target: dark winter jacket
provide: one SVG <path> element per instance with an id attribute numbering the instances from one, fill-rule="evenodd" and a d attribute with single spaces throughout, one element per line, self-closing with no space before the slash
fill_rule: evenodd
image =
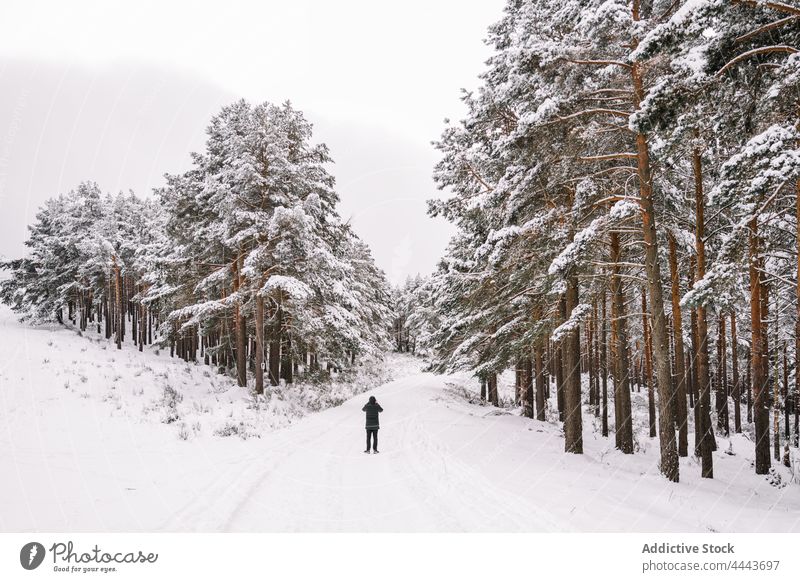
<path id="1" fill-rule="evenodd" d="M 383 411 L 382 407 L 376 402 L 368 402 L 361 410 L 366 412 L 366 429 L 379 429 L 379 413 Z"/>

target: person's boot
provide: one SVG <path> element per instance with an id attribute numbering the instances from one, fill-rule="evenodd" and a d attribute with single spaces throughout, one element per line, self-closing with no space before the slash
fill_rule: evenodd
<path id="1" fill-rule="evenodd" d="M 370 453 L 369 449 L 368 449 L 363 452 L 368 454 Z"/>

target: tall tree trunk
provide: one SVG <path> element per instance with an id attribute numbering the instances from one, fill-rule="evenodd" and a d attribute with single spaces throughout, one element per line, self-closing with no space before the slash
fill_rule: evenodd
<path id="1" fill-rule="evenodd" d="M 593 343 L 592 339 L 594 326 L 592 317 L 590 317 L 585 328 L 586 334 L 586 347 L 584 351 L 584 355 L 586 360 L 584 368 L 588 373 L 589 379 L 589 404 L 596 408 L 597 402 L 595 396 L 594 386 L 595 376 L 593 353 Z"/>
<path id="2" fill-rule="evenodd" d="M 490 403 L 495 406 L 499 406 L 499 398 L 497 382 L 497 376 L 495 372 L 491 372 L 488 376 L 488 394 Z"/>
<path id="3" fill-rule="evenodd" d="M 282 318 L 282 310 L 280 304 L 275 307 L 274 320 L 270 335 L 269 362 L 269 372 L 270 382 L 273 387 L 279 385 L 280 371 L 280 358 L 282 329 L 283 325 Z"/>
<path id="4" fill-rule="evenodd" d="M 112 258 L 115 277 L 115 283 L 116 315 L 117 319 L 116 332 L 116 343 L 117 349 L 121 349 L 121 344 L 123 337 L 124 330 L 123 326 L 124 318 L 124 314 L 122 300 L 122 290 L 121 269 L 117 262 L 116 257 Z"/>
<path id="5" fill-rule="evenodd" d="M 606 290 L 603 286 L 601 298 L 601 305 L 600 344 L 600 371 L 602 391 L 602 410 L 601 414 L 602 422 L 602 436 L 607 437 L 609 433 L 608 424 L 608 391 L 607 378 L 608 374 L 607 357 L 607 329 Z"/>
<path id="6" fill-rule="evenodd" d="M 556 358 L 555 366 L 556 368 L 556 386 L 557 406 L 559 414 L 559 420 L 563 422 L 565 406 L 564 401 L 564 384 L 565 380 L 563 371 L 564 369 L 564 351 L 560 342 L 554 346 Z M 559 308 L 560 322 L 565 322 L 567 315 L 566 297 L 562 294 L 559 300 Z"/>
<path id="7" fill-rule="evenodd" d="M 745 354 L 745 359 L 748 364 L 745 369 L 745 385 L 746 395 L 747 423 L 753 423 L 753 401 L 752 378 L 752 366 L 753 362 L 752 357 L 752 350 L 748 347 Z"/>
<path id="8" fill-rule="evenodd" d="M 564 422 L 565 442 L 565 452 L 583 454 L 582 427 L 581 381 L 580 368 L 580 329 L 577 325 L 572 331 L 568 332 L 562 343 L 565 384 L 564 393 L 565 418 Z M 567 278 L 566 303 L 567 317 L 571 316 L 573 310 L 578 304 L 578 284 L 576 276 L 572 275 Z"/>
<path id="9" fill-rule="evenodd" d="M 523 360 L 523 391 L 524 413 L 527 418 L 534 418 L 534 391 L 533 364 L 530 352 L 527 352 Z"/>
<path id="10" fill-rule="evenodd" d="M 720 404 L 718 412 L 718 428 L 725 436 L 729 436 L 728 390 L 727 373 L 726 318 L 724 314 L 721 314 L 718 321 L 718 388 L 720 396 Z"/>
<path id="11" fill-rule="evenodd" d="M 236 300 L 234 312 L 236 331 L 236 359 L 237 377 L 238 385 L 242 387 L 247 386 L 247 331 L 246 320 L 241 308 L 242 300 Z M 239 254 L 234 263 L 234 274 L 235 286 L 234 291 L 240 290 L 243 283 L 243 252 L 240 250 Z"/>
<path id="12" fill-rule="evenodd" d="M 794 423 L 794 442 L 795 446 L 800 446 L 800 367 L 796 364 L 800 359 L 800 178 L 796 183 L 796 236 L 797 258 L 796 289 L 796 311 L 795 334 L 795 380 L 793 397 Z"/>
<path id="13" fill-rule="evenodd" d="M 710 414 L 710 387 L 707 320 L 705 307 L 701 305 L 697 309 L 697 332 L 698 340 L 697 363 L 697 371 L 698 379 L 697 384 L 699 408 L 696 418 L 699 423 L 699 433 L 700 441 L 698 447 L 701 459 L 701 473 L 703 478 L 713 478 L 713 459 L 712 455 L 713 445 L 713 433 Z M 693 149 L 692 161 L 695 183 L 695 204 L 697 271 L 696 280 L 700 281 L 705 275 L 704 195 L 702 177 L 702 160 L 699 146 Z M 699 139 L 699 131 L 695 130 L 695 137 Z"/>
<path id="14" fill-rule="evenodd" d="M 789 442 L 790 434 L 790 423 L 789 408 L 788 404 L 789 400 L 789 380 L 788 357 L 787 353 L 788 349 L 787 342 L 783 341 L 783 369 L 782 400 L 782 407 L 784 414 L 784 435 L 787 443 Z"/>
<path id="15" fill-rule="evenodd" d="M 731 341 L 732 363 L 733 396 L 734 404 L 734 429 L 736 433 L 742 433 L 741 422 L 741 387 L 738 364 L 738 343 L 735 312 L 731 310 L 730 319 L 730 331 Z"/>
<path id="16" fill-rule="evenodd" d="M 112 315 L 113 310 L 112 305 L 112 288 L 111 277 L 108 278 L 105 296 L 104 307 L 105 338 L 110 339 L 112 332 Z"/>
<path id="17" fill-rule="evenodd" d="M 698 420 L 699 408 L 698 402 L 699 386 L 698 359 L 699 349 L 699 337 L 697 315 L 697 310 L 693 308 L 690 312 L 691 359 L 688 374 L 691 378 L 692 388 L 690 392 L 690 405 L 693 409 L 695 421 L 695 441 L 696 455 L 699 456 L 700 430 L 701 424 Z M 689 289 L 693 287 L 696 280 L 696 262 L 693 254 L 689 261 Z"/>
<path id="18" fill-rule="evenodd" d="M 536 341 L 534 355 L 536 382 L 536 416 L 537 420 L 546 421 L 545 410 L 545 394 L 546 388 L 545 384 L 546 380 L 543 362 L 543 338 Z"/>
<path id="19" fill-rule="evenodd" d="M 139 320 L 138 329 L 139 337 L 138 348 L 140 352 L 142 352 L 146 336 L 146 308 L 144 304 L 140 302 L 139 309 Z M 144 293 L 144 290 L 141 292 Z"/>
<path id="20" fill-rule="evenodd" d="M 256 293 L 255 302 L 255 339 L 256 343 L 255 352 L 255 388 L 256 394 L 264 394 L 264 298 L 260 293 Z"/>
<path id="21" fill-rule="evenodd" d="M 652 346 L 649 329 L 646 293 L 644 288 L 642 288 L 641 296 L 642 304 L 643 346 L 645 365 L 645 382 L 647 386 L 648 398 L 648 412 L 649 426 L 650 430 L 649 435 L 652 439 L 656 437 L 656 411 L 653 381 L 652 360 Z"/>
<path id="22" fill-rule="evenodd" d="M 779 372 L 780 356 L 779 347 L 780 343 L 779 334 L 779 320 L 777 316 L 780 311 L 778 301 L 778 294 L 775 292 L 775 337 L 773 385 L 773 396 L 772 401 L 773 431 L 774 457 L 776 461 L 780 461 L 780 443 L 781 439 L 780 430 L 780 376 Z"/>
<path id="23" fill-rule="evenodd" d="M 595 296 L 593 300 L 592 331 L 592 345 L 591 368 L 593 372 L 594 410 L 595 417 L 600 417 L 601 413 L 600 366 L 600 356 L 599 325 L 597 300 Z"/>
<path id="24" fill-rule="evenodd" d="M 612 320 L 613 336 L 616 340 L 614 346 L 616 366 L 615 383 L 615 447 L 626 454 L 633 454 L 633 442 L 628 347 L 626 326 L 625 301 L 621 272 L 621 251 L 618 231 L 611 231 L 610 240 L 612 271 L 611 289 L 612 295 Z"/>
<path id="25" fill-rule="evenodd" d="M 679 464 L 675 431 L 669 414 L 671 377 L 670 359 L 663 301 L 660 263 L 658 257 L 658 243 L 656 233 L 656 218 L 653 200 L 651 172 L 647 136 L 639 130 L 636 135 L 638 171 L 643 234 L 645 246 L 645 262 L 653 321 L 652 334 L 659 400 L 658 407 L 659 435 L 661 459 L 660 470 L 669 481 L 679 482 Z M 643 76 L 640 63 L 634 62 L 630 69 L 633 83 L 633 101 L 634 109 L 638 110 L 641 102 L 644 97 Z M 632 13 L 633 21 L 639 21 L 639 0 L 634 0 Z M 632 42 L 632 49 L 638 45 L 638 39 L 634 38 Z"/>
<path id="26" fill-rule="evenodd" d="M 670 231 L 669 240 L 671 283 L 671 291 L 673 322 L 673 338 L 675 357 L 675 372 L 676 380 L 674 398 L 674 407 L 678 432 L 678 453 L 680 457 L 688 457 L 688 430 L 686 384 L 687 372 L 684 364 L 685 360 L 682 324 L 682 315 L 680 303 L 680 277 L 678 271 L 677 251 L 675 238 Z"/>
<path id="27" fill-rule="evenodd" d="M 121 289 L 120 304 L 120 319 L 121 337 L 121 341 L 125 341 L 126 324 L 126 320 L 128 308 L 127 295 L 127 288 L 126 277 L 121 275 L 120 284 Z"/>
<path id="28" fill-rule="evenodd" d="M 768 474 L 771 464 L 769 446 L 769 411 L 766 392 L 762 351 L 764 347 L 762 316 L 761 278 L 759 274 L 759 247 L 757 217 L 755 216 L 750 220 L 749 229 L 749 267 L 751 302 L 751 356 L 753 403 L 753 413 L 755 424 L 755 452 L 756 456 L 755 467 L 756 474 Z"/>
<path id="29" fill-rule="evenodd" d="M 281 377 L 285 379 L 287 384 L 293 383 L 293 357 L 292 348 L 291 327 L 283 335 L 284 340 L 281 352 L 281 372 L 280 370 Z"/>

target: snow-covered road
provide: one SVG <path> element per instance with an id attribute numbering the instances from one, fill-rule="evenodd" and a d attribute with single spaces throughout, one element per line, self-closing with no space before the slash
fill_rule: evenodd
<path id="1" fill-rule="evenodd" d="M 586 415 L 585 455 L 564 455 L 561 431 L 556 424 L 533 421 L 475 402 L 473 395 L 448 378 L 419 372 L 372 390 L 383 407 L 379 455 L 364 454 L 363 406 L 368 395 L 357 396 L 341 406 L 309 417 L 265 440 L 259 454 L 239 475 L 227 475 L 191 502 L 163 526 L 171 530 L 282 531 L 796 531 L 800 529 L 800 498 L 796 482 L 778 488 L 752 473 L 748 458 L 719 452 L 716 456 L 717 479 L 701 480 L 695 460 L 683 459 L 681 484 L 669 483 L 657 473 L 657 449 L 646 441 L 637 455 L 622 455 L 598 434 L 590 416 Z M 751 453 L 746 440 L 734 441 L 741 454 Z"/>
<path id="2" fill-rule="evenodd" d="M 338 407 L 305 419 L 283 433 L 278 448 L 287 452 L 284 456 L 275 451 L 277 459 L 236 509 L 225 528 L 233 530 L 326 531 L 402 531 L 549 530 L 558 528 L 545 513 L 511 492 L 502 490 L 451 450 L 454 444 L 463 451 L 469 450 L 480 437 L 480 431 L 469 430 L 470 419 L 481 421 L 441 402 L 444 385 L 442 379 L 429 374 L 418 374 L 389 383 L 372 392 L 383 407 L 380 435 L 380 454 L 364 454 L 364 414 L 361 409 L 367 397 L 357 397 Z"/>

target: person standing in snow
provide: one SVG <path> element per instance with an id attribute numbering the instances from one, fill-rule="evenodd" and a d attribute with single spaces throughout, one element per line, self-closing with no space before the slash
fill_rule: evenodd
<path id="1" fill-rule="evenodd" d="M 365 453 L 370 453 L 370 443 L 372 438 L 372 451 L 378 454 L 378 441 L 379 419 L 379 413 L 383 411 L 382 407 L 378 404 L 374 396 L 370 396 L 369 401 L 362 409 L 366 414 L 366 448 Z"/>

